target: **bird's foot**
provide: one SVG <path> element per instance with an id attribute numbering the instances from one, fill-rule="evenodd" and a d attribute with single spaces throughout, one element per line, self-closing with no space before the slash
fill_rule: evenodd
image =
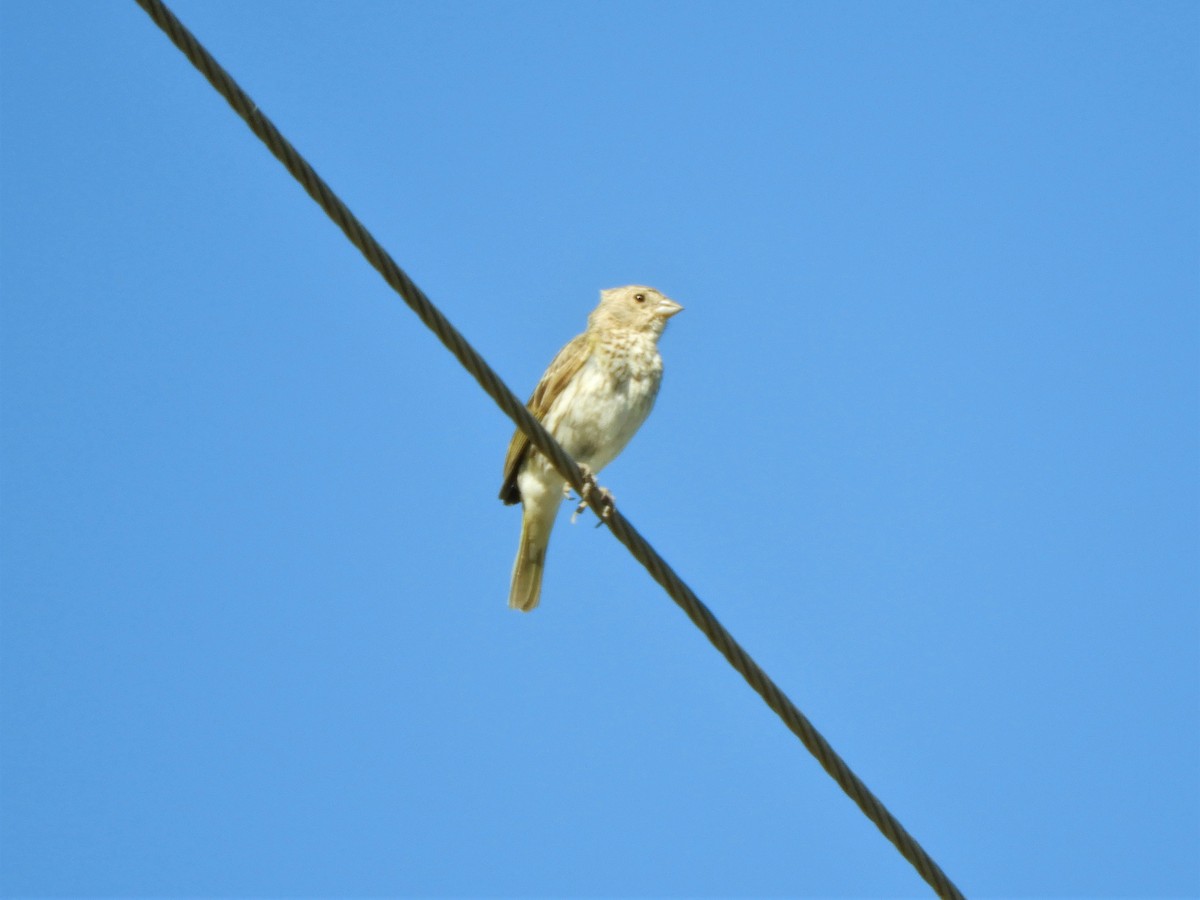
<path id="1" fill-rule="evenodd" d="M 588 466 L 580 464 L 580 468 L 583 475 L 583 485 L 580 494 L 580 501 L 571 518 L 571 523 L 574 524 L 578 516 L 588 507 L 590 499 L 594 491 L 601 509 L 599 514 L 601 521 L 597 523 L 597 527 L 607 520 L 615 506 L 615 498 L 609 490 L 597 484 L 595 477 Z"/>

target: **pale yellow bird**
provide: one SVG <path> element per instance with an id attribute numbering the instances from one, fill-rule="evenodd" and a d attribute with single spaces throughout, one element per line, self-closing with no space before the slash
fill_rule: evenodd
<path id="1" fill-rule="evenodd" d="M 651 287 L 633 285 L 602 291 L 599 305 L 589 316 L 587 330 L 568 343 L 554 358 L 528 401 L 527 408 L 590 475 L 596 475 L 619 454 L 646 419 L 658 393 L 663 367 L 657 344 L 669 318 L 684 308 Z M 565 481 L 518 429 L 509 444 L 500 496 L 505 504 L 523 504 L 522 530 L 511 581 L 509 607 L 528 612 L 538 605 L 548 542 L 564 492 Z"/>

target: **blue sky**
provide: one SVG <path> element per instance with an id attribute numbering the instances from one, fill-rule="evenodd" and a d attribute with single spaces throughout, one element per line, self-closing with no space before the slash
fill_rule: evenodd
<path id="1" fill-rule="evenodd" d="M 607 286 L 649 282 L 686 306 L 664 335 L 665 383 L 650 422 L 602 478 L 622 508 L 969 896 L 1196 896 L 1200 888 L 1200 7 L 1190 3 L 653 4 L 174 2 L 174 9 L 518 393 L 525 395 Z M 561 520 L 551 545 L 542 607 L 527 617 L 504 608 L 519 515 L 495 500 L 511 426 L 134 3 L 7 4 L 0 7 L 0 288 L 2 295 L 0 887 L 6 896 L 687 895 L 924 896 L 917 876 L 608 533 Z"/>

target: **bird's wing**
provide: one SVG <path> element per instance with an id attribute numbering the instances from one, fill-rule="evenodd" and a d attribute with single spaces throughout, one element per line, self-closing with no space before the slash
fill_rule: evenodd
<path id="1" fill-rule="evenodd" d="M 539 422 L 543 422 L 552 405 L 586 361 L 590 353 L 588 336 L 586 332 L 574 338 L 555 357 L 540 380 L 526 406 Z M 508 505 L 520 502 L 517 475 L 531 448 L 528 438 L 517 428 L 510 443 L 504 465 L 504 481 L 499 497 Z"/>

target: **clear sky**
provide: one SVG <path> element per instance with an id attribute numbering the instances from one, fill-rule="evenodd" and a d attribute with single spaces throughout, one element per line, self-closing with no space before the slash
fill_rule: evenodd
<path id="1" fill-rule="evenodd" d="M 648 282 L 685 305 L 661 341 L 667 376 L 649 424 L 601 478 L 621 507 L 969 896 L 1197 896 L 1200 877 L 1200 8 L 1194 3 L 363 3 L 175 1 L 174 9 L 522 397 L 608 286 Z M 133 2 L 4 3 L 0 14 L 2 299 L 0 886 L 6 896 L 685 895 L 923 897 L 920 879 L 605 529 L 560 520 L 550 550 L 542 607 L 526 616 L 504 606 L 520 514 L 496 500 L 510 424 Z"/>

